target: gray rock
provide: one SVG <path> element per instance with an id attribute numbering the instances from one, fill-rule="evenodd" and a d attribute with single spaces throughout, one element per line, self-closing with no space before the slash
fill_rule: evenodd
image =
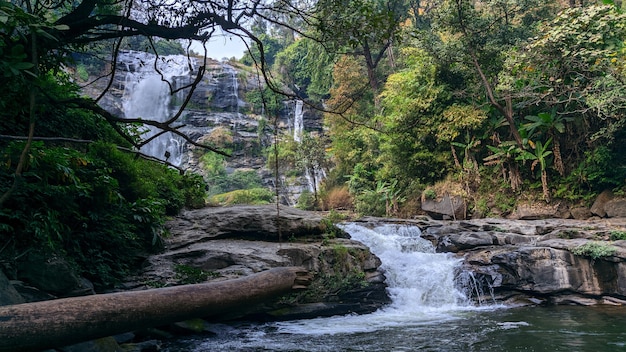
<path id="1" fill-rule="evenodd" d="M 626 217 L 626 198 L 620 198 L 615 198 L 608 201 L 604 204 L 604 208 L 607 217 Z"/>
<path id="2" fill-rule="evenodd" d="M 22 303 L 26 303 L 24 299 L 18 292 L 2 271 L 0 269 L 0 306 L 10 305 Z"/>
<path id="3" fill-rule="evenodd" d="M 169 222 L 167 226 L 173 235 L 169 243 L 169 249 L 175 249 L 178 245 L 185 246 L 191 243 L 219 239 L 245 239 L 276 242 L 287 241 L 291 238 L 320 235 L 326 231 L 326 225 L 321 222 L 322 217 L 316 213 L 303 211 L 295 208 L 281 206 L 279 216 L 276 209 L 276 205 L 263 205 L 261 206 L 241 206 L 206 208 L 184 211 L 175 219 Z"/>
<path id="4" fill-rule="evenodd" d="M 467 207 L 461 196 L 455 196 L 445 195 L 440 199 L 436 200 L 430 199 L 422 199 L 421 206 L 422 210 L 429 214 L 429 215 L 435 219 L 458 220 L 466 219 L 466 211 Z"/>
<path id="5" fill-rule="evenodd" d="M 611 190 L 605 190 L 599 195 L 598 196 L 591 207 L 590 210 L 593 214 L 601 217 L 605 217 L 607 215 L 605 209 L 605 204 L 610 200 L 614 198 L 614 196 Z"/>
<path id="6" fill-rule="evenodd" d="M 20 270 L 18 273 L 18 278 L 43 291 L 59 296 L 65 296 L 77 289 L 81 288 L 84 284 L 71 265 L 62 258 L 58 257 L 50 257 L 44 253 L 34 252 L 30 252 L 20 264 Z"/>

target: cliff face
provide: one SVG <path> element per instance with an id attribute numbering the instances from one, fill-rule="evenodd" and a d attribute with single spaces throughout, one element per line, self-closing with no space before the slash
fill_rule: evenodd
<path id="1" fill-rule="evenodd" d="M 273 188 L 275 183 L 273 173 L 267 169 L 264 151 L 273 139 L 273 124 L 266 122 L 274 117 L 266 116 L 258 106 L 254 106 L 246 100 L 250 94 L 263 88 L 264 82 L 253 69 L 242 67 L 235 63 L 221 62 L 209 59 L 206 63 L 206 70 L 179 119 L 180 130 L 196 141 L 215 145 L 217 133 L 230 135 L 228 148 L 232 150 L 232 157 L 227 159 L 226 169 L 230 172 L 254 169 L 261 177 L 265 186 Z M 187 86 L 191 85 L 197 77 L 199 67 L 204 64 L 198 59 L 181 56 L 164 56 L 155 61 L 154 55 L 142 52 L 125 51 L 119 55 L 116 72 L 111 89 L 100 103 L 107 110 L 119 116 L 165 121 L 176 114 L 190 90 Z M 142 152 L 167 161 L 184 169 L 206 175 L 200 160 L 205 151 L 191 147 L 175 136 L 165 134 L 143 148 Z M 298 104 L 295 100 L 284 100 L 277 123 L 279 135 L 294 135 L 296 127 L 308 131 L 321 131 L 321 117 L 306 106 L 300 111 L 296 108 Z M 281 188 L 290 189 L 284 201 L 293 205 L 299 194 L 307 185 L 303 177 L 288 184 L 282 183 Z M 95 97 L 106 84 L 104 79 L 92 87 L 87 87 L 85 92 Z"/>

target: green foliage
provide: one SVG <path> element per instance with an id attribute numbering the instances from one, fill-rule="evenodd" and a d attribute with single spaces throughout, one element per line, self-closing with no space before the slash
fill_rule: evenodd
<path id="1" fill-rule="evenodd" d="M 574 255 L 585 256 L 591 257 L 593 260 L 601 258 L 608 257 L 615 255 L 617 251 L 617 248 L 609 244 L 600 242 L 591 241 L 574 248 L 570 250 Z"/>
<path id="2" fill-rule="evenodd" d="M 214 195 L 209 199 L 209 203 L 222 205 L 223 206 L 239 204 L 246 204 L 259 205 L 271 203 L 274 199 L 274 193 L 268 189 L 264 188 L 254 188 L 250 189 L 242 189 L 220 194 Z"/>
<path id="3" fill-rule="evenodd" d="M 179 283 L 185 285 L 190 284 L 194 284 L 206 282 L 209 278 L 213 278 L 219 276 L 217 273 L 206 271 L 202 269 L 183 264 L 178 264 L 174 266 L 175 275 L 175 279 L 179 281 Z"/>
<path id="4" fill-rule="evenodd" d="M 626 231 L 625 231 L 614 230 L 609 233 L 609 239 L 612 241 L 622 240 L 626 240 Z"/>
<path id="5" fill-rule="evenodd" d="M 332 80 L 333 56 L 325 50 L 323 46 L 308 38 L 304 38 L 295 42 L 276 55 L 275 70 L 280 72 L 288 86 L 295 90 L 305 98 L 319 101 L 328 95 Z"/>
<path id="6" fill-rule="evenodd" d="M 197 179 L 182 176 L 162 166 L 133 158 L 104 143 L 93 143 L 88 154 L 67 147 L 48 147 L 36 142 L 31 149 L 26 167 L 16 189 L 0 210 L 0 237 L 3 243 L 12 244 L 11 251 L 15 254 L 32 248 L 39 248 L 66 258 L 79 268 L 80 273 L 100 287 L 110 285 L 127 273 L 135 264 L 140 252 L 159 250 L 165 212 L 175 214 L 185 203 L 185 193 L 189 186 L 198 187 Z M 0 167 L 0 192 L 5 192 L 11 184 L 14 177 L 12 168 L 23 148 L 23 143 L 10 143 L 0 156 L 3 161 Z"/>
<path id="7" fill-rule="evenodd" d="M 312 193 L 307 189 L 304 189 L 298 198 L 297 202 L 296 207 L 297 208 L 304 210 L 313 210 L 315 206 L 315 199 Z"/>

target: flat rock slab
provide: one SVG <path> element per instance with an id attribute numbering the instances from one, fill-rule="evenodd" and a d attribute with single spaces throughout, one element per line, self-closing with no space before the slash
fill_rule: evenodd
<path id="1" fill-rule="evenodd" d="M 290 207 L 280 206 L 279 210 L 275 205 L 269 205 L 253 206 L 242 205 L 227 207 L 211 207 L 185 211 L 166 225 L 173 236 L 167 241 L 167 245 L 170 250 L 175 249 L 179 246 L 200 241 L 220 239 L 242 239 L 277 242 L 287 241 L 291 238 L 322 235 L 325 231 L 326 226 L 321 215 L 314 212 L 309 212 Z"/>

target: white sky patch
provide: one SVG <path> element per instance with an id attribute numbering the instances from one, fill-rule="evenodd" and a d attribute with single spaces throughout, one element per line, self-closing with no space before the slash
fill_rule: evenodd
<path id="1" fill-rule="evenodd" d="M 225 58 L 229 59 L 233 57 L 240 59 L 244 54 L 247 48 L 243 40 L 237 36 L 223 35 L 216 35 L 206 44 L 208 57 L 218 60 Z M 197 53 L 203 54 L 204 50 L 201 42 L 193 41 L 191 47 L 192 50 Z"/>

